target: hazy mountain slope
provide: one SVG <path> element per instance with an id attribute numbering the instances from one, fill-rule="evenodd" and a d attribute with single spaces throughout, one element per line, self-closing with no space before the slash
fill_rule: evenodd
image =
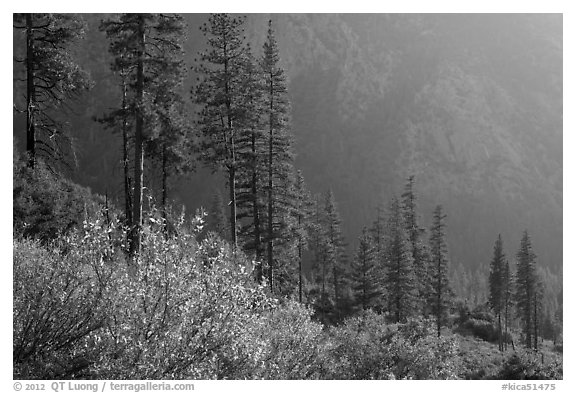
<path id="1" fill-rule="evenodd" d="M 509 256 L 514 255 L 523 227 L 533 233 L 536 251 L 544 264 L 560 266 L 562 257 L 562 21 L 560 16 L 412 15 L 298 15 L 278 18 L 288 32 L 280 35 L 292 84 L 294 127 L 298 140 L 299 163 L 313 188 L 318 191 L 332 185 L 340 204 L 350 240 L 355 238 L 363 225 L 368 224 L 378 201 L 400 191 L 405 177 L 412 172 L 417 176 L 417 188 L 421 193 L 424 218 L 429 219 L 434 204 L 443 203 L 449 216 L 451 248 L 454 259 L 467 265 L 487 262 L 495 238 L 499 232 L 503 233 Z"/>
<path id="2" fill-rule="evenodd" d="M 246 32 L 255 50 L 260 50 L 270 16 L 274 20 L 283 62 L 289 75 L 298 166 L 302 168 L 311 190 L 318 192 L 332 188 L 338 200 L 348 241 L 353 244 L 363 225 L 370 225 L 377 203 L 401 192 L 405 177 L 415 173 L 423 220 L 428 224 L 434 204 L 442 203 L 448 215 L 448 233 L 452 259 L 470 266 L 488 262 L 497 233 L 502 232 L 508 256 L 513 259 L 524 227 L 532 233 L 535 250 L 543 264 L 560 269 L 562 261 L 562 17 L 558 15 L 346 15 L 317 14 L 275 15 L 249 15 Z M 71 122 L 79 147 L 79 170 L 75 180 L 96 190 L 112 194 L 121 192 L 120 143 L 89 118 L 119 101 L 116 82 L 107 68 L 109 60 L 104 36 L 97 28 L 101 15 L 88 15 L 87 40 L 77 49 L 82 62 L 90 69 L 97 85 L 87 101 L 79 104 Z M 175 199 L 192 208 L 208 203 L 215 188 L 223 186 L 224 178 L 202 171 L 175 185 Z M 204 40 L 198 29 L 206 15 L 188 15 L 187 61 L 190 66 Z M 186 92 L 194 83 L 194 74 L 186 81 Z M 22 124 L 23 119 L 16 118 L 15 135 Z"/>

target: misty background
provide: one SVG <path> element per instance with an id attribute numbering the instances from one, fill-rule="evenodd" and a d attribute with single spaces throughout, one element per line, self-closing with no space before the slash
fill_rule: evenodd
<path id="1" fill-rule="evenodd" d="M 473 272 L 479 268 L 486 270 L 496 235 L 502 234 L 507 255 L 514 255 L 523 229 L 529 229 L 539 264 L 556 274 L 562 273 L 562 77 L 563 23 L 561 14 L 341 14 L 249 14 L 246 25 L 247 38 L 253 48 L 260 48 L 265 40 L 267 22 L 271 18 L 276 29 L 281 58 L 289 82 L 288 89 L 292 107 L 292 130 L 295 136 L 296 167 L 302 170 L 309 188 L 315 193 L 333 190 L 342 217 L 344 234 L 352 251 L 362 227 L 371 223 L 378 205 L 399 194 L 408 175 L 415 175 L 423 226 L 430 225 L 434 205 L 442 203 L 448 215 L 447 236 L 452 266 Z M 121 102 L 118 82 L 110 70 L 111 58 L 105 36 L 98 27 L 105 14 L 82 15 L 88 25 L 85 38 L 75 50 L 79 64 L 88 70 L 96 83 L 91 93 L 73 105 L 69 126 L 76 143 L 77 165 L 71 179 L 101 194 L 122 198 L 121 136 L 108 131 L 92 119 Z M 170 194 L 191 213 L 201 206 L 208 207 L 215 191 L 224 189 L 225 175 L 215 176 L 199 164 L 196 172 L 174 181 Z M 187 66 L 193 66 L 195 54 L 206 44 L 198 28 L 209 15 L 187 14 L 188 35 L 185 45 Z M 25 117 L 14 116 L 13 135 L 21 150 L 25 146 L 22 131 Z M 194 85 L 196 77 L 191 69 L 183 91 Z M 14 86 L 15 101 L 24 93 Z"/>

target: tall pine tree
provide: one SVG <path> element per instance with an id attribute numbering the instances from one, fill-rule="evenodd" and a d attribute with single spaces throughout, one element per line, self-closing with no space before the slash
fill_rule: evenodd
<path id="1" fill-rule="evenodd" d="M 417 285 L 409 239 L 402 214 L 400 203 L 397 198 L 393 198 L 390 205 L 387 229 L 387 242 L 385 251 L 386 261 L 386 271 L 384 280 L 384 284 L 388 298 L 388 310 L 395 322 L 402 322 L 414 315 L 417 311 Z"/>
<path id="2" fill-rule="evenodd" d="M 448 274 L 448 255 L 445 230 L 446 226 L 445 222 L 446 216 L 443 212 L 442 208 L 439 204 L 434 210 L 432 226 L 430 230 L 430 238 L 429 242 L 430 252 L 430 271 L 431 285 L 432 289 L 429 300 L 431 306 L 432 314 L 436 317 L 437 333 L 439 338 L 441 334 L 441 326 L 445 324 L 452 296 L 452 292 L 449 285 Z"/>
<path id="3" fill-rule="evenodd" d="M 517 262 L 516 285 L 515 299 L 518 315 L 521 321 L 527 349 L 536 347 L 536 337 L 534 337 L 534 332 L 536 319 L 534 310 L 537 309 L 536 303 L 537 293 L 537 279 L 535 262 L 536 256 L 532 249 L 531 241 L 527 231 L 524 231 L 521 241 L 519 249 L 516 255 Z"/>
<path id="4" fill-rule="evenodd" d="M 378 271 L 376 263 L 376 251 L 373 239 L 365 227 L 359 240 L 359 244 L 356 256 L 353 262 L 351 275 L 352 281 L 352 286 L 356 307 L 365 310 L 374 306 L 377 300 L 381 296 L 380 283 L 381 281 L 378 276 Z"/>
<path id="5" fill-rule="evenodd" d="M 281 218 L 286 216 L 292 199 L 286 192 L 292 188 L 288 186 L 294 173 L 293 164 L 292 139 L 288 129 L 289 111 L 289 102 L 285 72 L 280 65 L 279 51 L 271 21 L 269 21 L 267 36 L 263 49 L 264 52 L 260 62 L 261 70 L 263 75 L 264 95 L 264 110 L 267 138 L 267 195 L 266 202 L 267 206 L 266 243 L 268 278 L 270 288 L 274 288 L 275 253 L 274 252 L 275 242 L 282 237 L 283 232 L 287 229 Z"/>
<path id="6" fill-rule="evenodd" d="M 502 314 L 505 308 L 506 296 L 506 259 L 503 250 L 503 244 L 501 235 L 498 235 L 494 248 L 493 256 L 490 263 L 489 282 L 489 303 L 498 320 L 499 344 L 499 350 L 503 352 L 504 348 L 502 330 Z"/>
<path id="7" fill-rule="evenodd" d="M 418 219 L 416 199 L 416 195 L 414 189 L 414 176 L 409 176 L 406 183 L 402 196 L 402 211 L 407 231 L 410 244 L 410 248 L 413 260 L 416 279 L 416 287 L 418 295 L 418 306 L 422 315 L 426 316 L 427 312 L 426 308 L 427 304 L 427 299 L 431 290 L 430 279 L 428 276 L 428 253 L 423 239 L 425 235 L 425 230 L 419 226 Z"/>
<path id="8" fill-rule="evenodd" d="M 161 127 L 160 115 L 167 107 L 178 110 L 183 110 L 173 105 L 173 94 L 166 92 L 180 83 L 183 71 L 182 54 L 182 45 L 183 25 L 181 16 L 164 14 L 122 14 L 113 16 L 102 22 L 101 26 L 110 41 L 110 51 L 114 57 L 113 70 L 120 71 L 128 81 L 126 85 L 130 92 L 125 95 L 133 101 L 127 105 L 123 102 L 122 109 L 131 108 L 131 115 L 134 119 L 134 188 L 132 208 L 132 225 L 130 233 L 130 255 L 134 257 L 140 253 L 142 232 L 145 147 L 147 143 L 159 136 Z M 171 114 L 163 117 L 175 117 L 174 109 Z"/>
<path id="9" fill-rule="evenodd" d="M 199 84 L 193 89 L 193 99 L 201 107 L 198 124 L 204 137 L 201 146 L 204 161 L 215 168 L 226 170 L 229 191 L 230 221 L 229 226 L 232 244 L 237 247 L 237 204 L 236 195 L 238 163 L 237 154 L 238 148 L 237 144 L 243 117 L 246 113 L 244 105 L 243 92 L 246 61 L 248 49 L 244 42 L 243 29 L 245 18 L 241 17 L 233 17 L 227 14 L 211 14 L 208 23 L 201 26 L 201 31 L 207 38 L 208 49 L 199 53 L 199 63 L 195 70 L 201 75 Z"/>
<path id="10" fill-rule="evenodd" d="M 64 131 L 64 121 L 60 120 L 54 110 L 62 109 L 67 100 L 75 98 L 92 85 L 87 73 L 74 61 L 71 50 L 72 45 L 84 36 L 84 22 L 78 15 L 70 14 L 27 13 L 29 14 L 13 14 L 13 25 L 18 34 L 22 33 L 25 44 L 25 54 L 22 58 L 14 57 L 16 64 L 23 64 L 25 68 L 24 77 L 16 77 L 17 81 L 24 82 L 26 87 L 26 107 L 21 112 L 26 113 L 26 149 L 28 157 L 28 165 L 33 168 L 39 153 L 47 160 L 50 167 L 56 163 L 66 163 L 66 153 L 72 146 L 71 139 Z"/>

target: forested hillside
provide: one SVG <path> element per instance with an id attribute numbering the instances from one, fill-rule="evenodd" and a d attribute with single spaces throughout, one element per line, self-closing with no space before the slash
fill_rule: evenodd
<path id="1" fill-rule="evenodd" d="M 205 378 L 392 379 L 562 378 L 562 15 L 342 15 L 14 14 L 14 375 L 22 378 L 201 379 Z"/>
<path id="2" fill-rule="evenodd" d="M 518 242 L 522 229 L 530 228 L 543 264 L 559 274 L 562 267 L 562 16 L 552 15 L 300 15 L 271 15 L 277 30 L 282 64 L 287 73 L 292 111 L 292 129 L 296 139 L 296 162 L 314 193 L 332 189 L 341 207 L 345 234 L 351 244 L 371 218 L 378 204 L 386 201 L 400 188 L 408 175 L 416 175 L 425 222 L 430 223 L 434 205 L 441 202 L 450 212 L 450 247 L 454 260 L 471 270 L 486 261 L 495 230 Z M 120 92 L 109 66 L 110 59 L 105 36 L 98 28 L 102 16 L 86 15 L 86 38 L 77 49 L 79 61 L 91 74 L 96 85 L 76 108 L 70 124 L 77 144 L 78 169 L 74 179 L 98 192 L 119 196 L 123 189 L 117 178 L 121 156 L 120 141 L 111 142 L 111 133 L 90 118 L 101 115 L 112 102 L 120 102 Z M 172 197 L 192 210 L 202 205 L 207 208 L 215 189 L 224 189 L 221 179 L 203 171 L 180 179 Z M 205 42 L 199 29 L 207 15 L 184 15 L 186 30 L 184 62 L 190 68 Z M 264 42 L 268 14 L 248 16 L 246 33 L 254 49 Z M 195 83 L 193 71 L 184 79 L 185 91 Z M 17 130 L 22 118 L 15 120 L 15 139 L 23 138 Z"/>

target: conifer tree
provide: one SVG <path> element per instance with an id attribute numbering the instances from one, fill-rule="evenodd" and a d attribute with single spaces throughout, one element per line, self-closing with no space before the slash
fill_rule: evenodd
<path id="1" fill-rule="evenodd" d="M 26 133 L 26 149 L 28 157 L 28 166 L 33 168 L 39 153 L 48 160 L 48 164 L 56 162 L 65 162 L 65 151 L 71 147 L 71 140 L 64 130 L 64 124 L 53 111 L 63 108 L 67 100 L 78 97 L 80 93 L 90 88 L 91 82 L 87 73 L 75 62 L 71 53 L 71 45 L 84 36 L 84 21 L 75 14 L 27 13 L 29 14 L 13 14 L 13 25 L 16 30 L 23 32 L 26 49 L 24 58 L 14 58 L 15 62 L 25 65 L 25 77 L 15 79 L 26 84 L 26 108 L 20 111 L 25 112 L 27 118 Z"/>
<path id="2" fill-rule="evenodd" d="M 445 230 L 446 226 L 445 222 L 446 216 L 442 211 L 442 207 L 439 205 L 434 209 L 433 222 L 430 232 L 430 273 L 432 290 L 430 298 L 432 313 L 436 317 L 437 333 L 440 338 L 441 330 L 441 326 L 445 323 L 452 295 L 452 292 L 449 286 L 448 273 L 448 254 Z"/>
<path id="3" fill-rule="evenodd" d="M 160 170 L 161 182 L 160 198 L 163 217 L 167 226 L 166 215 L 170 183 L 170 179 L 178 175 L 182 175 L 192 170 L 193 166 L 191 151 L 193 150 L 190 123 L 186 115 L 186 107 L 182 96 L 179 91 L 182 85 L 183 62 L 179 62 L 178 69 L 171 74 L 172 78 L 167 78 L 161 81 L 156 85 L 154 102 L 157 107 L 156 112 L 158 127 L 158 137 L 146 141 L 146 154 L 156 163 Z"/>
<path id="4" fill-rule="evenodd" d="M 395 322 L 402 322 L 416 313 L 417 290 L 412 255 L 409 240 L 401 210 L 400 204 L 397 198 L 393 198 L 390 205 L 387 229 L 388 234 L 385 254 L 386 256 L 386 272 L 384 282 L 388 299 L 388 310 L 392 316 Z"/>
<path id="5" fill-rule="evenodd" d="M 246 252 L 254 254 L 256 262 L 256 278 L 258 282 L 262 282 L 264 273 L 263 261 L 264 233 L 265 184 L 264 180 L 265 176 L 266 149 L 263 113 L 263 94 L 262 75 L 252 54 L 248 50 L 244 70 L 242 105 L 245 109 L 245 114 L 241 120 L 237 146 L 238 168 L 237 201 L 238 220 L 242 222 L 239 235 L 243 238 L 243 247 Z"/>
<path id="6" fill-rule="evenodd" d="M 132 227 L 132 179 L 130 175 L 130 153 L 133 142 L 132 132 L 133 126 L 133 116 L 134 110 L 131 106 L 133 103 L 129 96 L 129 82 L 128 78 L 129 74 L 129 66 L 127 62 L 119 61 L 112 68 L 118 73 L 121 79 L 120 84 L 122 93 L 120 107 L 109 112 L 104 116 L 95 118 L 95 120 L 103 124 L 105 128 L 113 131 L 120 131 L 122 138 L 122 160 L 124 191 L 124 222 L 127 227 Z"/>
<path id="7" fill-rule="evenodd" d="M 374 243 L 375 249 L 377 255 L 381 254 L 384 248 L 385 244 L 385 237 L 386 225 L 385 214 L 383 204 L 379 203 L 376 209 L 376 218 L 374 221 L 370 230 Z"/>
<path id="8" fill-rule="evenodd" d="M 375 305 L 376 300 L 381 296 L 380 285 L 380 281 L 378 275 L 378 271 L 375 258 L 376 252 L 373 239 L 365 227 L 359 240 L 359 244 L 356 256 L 352 265 L 352 285 L 356 306 L 365 310 Z"/>
<path id="9" fill-rule="evenodd" d="M 332 274 L 335 311 L 336 311 L 338 318 L 346 305 L 347 300 L 348 282 L 347 278 L 349 275 L 345 252 L 346 244 L 341 229 L 341 219 L 337 207 L 333 192 L 329 189 L 325 199 L 325 207 L 324 224 L 326 236 L 328 253 L 327 252 L 328 264 L 332 270 Z"/>
<path id="10" fill-rule="evenodd" d="M 198 123 L 204 138 L 201 144 L 204 161 L 214 168 L 225 170 L 228 178 L 231 240 L 233 246 L 237 247 L 237 201 L 236 196 L 237 188 L 237 174 L 239 166 L 237 154 L 238 148 L 237 144 L 243 117 L 245 113 L 244 101 L 242 95 L 245 68 L 248 49 L 243 40 L 243 25 L 246 19 L 242 17 L 233 17 L 227 14 L 211 14 L 208 23 L 201 26 L 201 31 L 207 38 L 208 49 L 199 53 L 200 62 L 195 71 L 202 75 L 199 83 L 193 90 L 194 101 L 201 106 Z"/>
<path id="11" fill-rule="evenodd" d="M 110 41 L 110 51 L 115 58 L 111 69 L 122 72 L 127 79 L 131 103 L 123 107 L 130 108 L 134 121 L 134 190 L 132 208 L 132 227 L 130 233 L 130 255 L 134 257 L 140 253 L 143 212 L 143 203 L 145 146 L 149 141 L 158 137 L 160 128 L 159 116 L 166 107 L 174 107 L 169 103 L 173 95 L 167 92 L 180 82 L 183 73 L 182 50 L 183 23 L 181 16 L 162 14 L 123 14 L 114 16 L 102 22 L 101 26 Z"/>
<path id="12" fill-rule="evenodd" d="M 296 198 L 294 207 L 295 223 L 292 227 L 297 242 L 298 272 L 298 297 L 301 304 L 303 300 L 303 281 L 304 277 L 303 270 L 303 255 L 304 251 L 308 246 L 312 232 L 311 223 L 314 208 L 312 198 L 306 186 L 302 173 L 299 169 L 296 174 L 295 192 L 294 194 Z"/>
<path id="13" fill-rule="evenodd" d="M 503 272 L 502 276 L 503 290 L 503 295 L 504 327 L 504 349 L 507 350 L 508 338 L 508 329 L 510 325 L 510 314 L 512 302 L 513 292 L 513 284 L 512 277 L 508 260 L 505 260 Z"/>
<path id="14" fill-rule="evenodd" d="M 425 230 L 419 226 L 417 213 L 416 196 L 414 189 L 414 176 L 409 176 L 402 196 L 402 212 L 408 235 L 414 266 L 414 270 L 416 278 L 419 308 L 422 315 L 426 317 L 426 311 L 427 299 L 431 290 L 430 283 L 430 279 L 428 276 L 428 254 L 423 239 L 425 234 Z"/>
<path id="15" fill-rule="evenodd" d="M 503 244 L 501 236 L 499 234 L 494 247 L 493 257 L 490 263 L 489 282 L 489 303 L 498 320 L 499 344 L 499 350 L 503 351 L 504 349 L 502 333 L 502 314 L 505 308 L 506 296 L 506 278 L 507 272 L 505 271 L 506 259 L 503 250 Z"/>
<path id="16" fill-rule="evenodd" d="M 331 283 L 333 270 L 331 264 L 334 259 L 332 256 L 333 251 L 329 242 L 325 225 L 325 211 L 323 207 L 322 196 L 318 194 L 314 198 L 314 208 L 312 218 L 310 241 L 310 247 L 313 254 L 313 260 L 312 267 L 314 286 L 311 294 L 314 298 L 316 308 L 324 318 L 327 312 L 332 309 L 333 301 L 333 295 Z"/>
<path id="17" fill-rule="evenodd" d="M 264 93 L 264 113 L 267 135 L 267 181 L 266 190 L 267 218 L 266 233 L 268 279 L 270 288 L 274 287 L 274 275 L 275 265 L 274 244 L 277 239 L 281 238 L 281 232 L 287 228 L 279 221 L 274 218 L 285 216 L 291 199 L 286 193 L 291 187 L 282 187 L 290 183 L 290 178 L 293 174 L 293 162 L 292 139 L 288 131 L 289 109 L 289 103 L 285 73 L 280 64 L 279 51 L 271 21 L 269 21 L 267 36 L 263 49 L 264 52 L 260 62 L 263 77 Z"/>
<path id="18" fill-rule="evenodd" d="M 527 348 L 535 348 L 537 345 L 536 341 L 537 339 L 534 334 L 536 329 L 537 313 L 538 309 L 537 304 L 538 291 L 537 284 L 537 278 L 535 262 L 536 256 L 532 249 L 531 241 L 527 231 L 524 231 L 520 246 L 516 256 L 517 261 L 516 286 L 515 298 L 518 315 L 521 320 Z"/>

